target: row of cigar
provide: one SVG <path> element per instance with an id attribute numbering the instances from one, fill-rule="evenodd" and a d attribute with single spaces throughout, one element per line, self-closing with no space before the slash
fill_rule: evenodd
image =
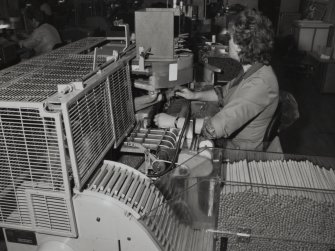
<path id="1" fill-rule="evenodd" d="M 226 192 L 231 193 L 241 192 L 247 190 L 251 190 L 272 195 L 278 194 L 289 195 L 302 196 L 306 198 L 311 198 L 320 201 L 335 202 L 335 171 L 332 169 L 327 169 L 314 164 L 308 160 L 304 161 L 282 160 L 260 161 L 250 161 L 242 160 L 240 161 L 231 163 L 227 163 L 226 170 Z"/>
<path id="2" fill-rule="evenodd" d="M 179 251 L 190 250 L 195 251 L 212 250 L 213 240 L 213 233 L 208 232 L 204 229 L 194 229 L 187 225 L 183 223 L 174 215 L 173 211 L 169 208 L 169 204 L 166 204 L 157 209 L 157 212 L 152 212 L 148 219 L 145 220 L 145 224 L 147 229 L 161 246 L 162 250 L 167 251 Z"/>
<path id="3" fill-rule="evenodd" d="M 335 210 L 335 205 L 327 203 L 299 197 L 280 195 L 271 196 L 264 194 L 248 190 L 248 191 L 234 193 L 221 193 L 219 208 L 218 229 L 227 231 L 236 232 L 239 228 L 243 227 L 251 229 L 253 235 L 260 235 L 267 238 L 273 238 L 290 239 L 308 242 L 322 242 L 335 244 L 335 217 L 333 213 Z"/>
<path id="4" fill-rule="evenodd" d="M 334 247 L 334 245 L 323 245 L 311 243 L 297 242 L 292 241 L 286 242 L 281 240 L 261 238 L 254 238 L 247 242 L 238 242 L 233 238 L 229 238 L 227 242 L 228 242 L 226 250 L 237 250 L 260 251 L 269 251 L 267 250 L 276 251 L 288 250 L 293 251 L 299 251 L 303 250 L 318 251 L 332 250 Z M 216 246 L 216 251 L 221 251 L 220 247 L 224 245 L 218 243 Z"/>

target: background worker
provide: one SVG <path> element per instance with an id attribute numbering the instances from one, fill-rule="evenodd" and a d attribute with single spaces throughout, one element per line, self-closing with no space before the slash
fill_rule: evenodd
<path id="1" fill-rule="evenodd" d="M 51 51 L 55 45 L 61 43 L 61 39 L 59 34 L 56 28 L 49 24 L 45 22 L 45 18 L 43 13 L 37 9 L 32 8 L 27 10 L 27 17 L 31 22 L 34 29 L 28 38 L 24 40 L 20 40 L 19 43 L 20 47 L 28 49 L 33 49 L 36 55 L 40 55 L 47 52 Z"/>

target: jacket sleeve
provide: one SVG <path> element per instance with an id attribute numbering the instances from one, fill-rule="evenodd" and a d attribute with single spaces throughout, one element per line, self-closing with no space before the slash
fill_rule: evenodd
<path id="1" fill-rule="evenodd" d="M 227 138 L 238 129 L 254 118 L 264 110 L 274 99 L 275 95 L 271 93 L 270 88 L 264 80 L 260 78 L 253 78 L 248 80 L 244 84 L 239 91 L 238 96 L 225 105 L 220 112 L 219 112 L 206 123 L 210 123 L 210 127 L 214 129 L 215 133 L 210 133 L 217 138 L 223 137 Z M 205 123 L 204 128 L 208 127 Z"/>
<path id="2" fill-rule="evenodd" d="M 22 41 L 22 45 L 26 48 L 30 49 L 34 49 L 41 41 L 41 37 L 37 29 L 35 30 L 34 30 L 30 36 L 26 39 Z"/>

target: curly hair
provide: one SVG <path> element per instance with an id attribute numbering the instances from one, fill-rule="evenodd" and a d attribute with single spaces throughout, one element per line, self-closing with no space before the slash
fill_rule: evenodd
<path id="1" fill-rule="evenodd" d="M 234 20 L 232 24 L 232 29 L 231 34 L 235 43 L 239 46 L 241 50 L 238 54 L 242 64 L 252 64 L 256 62 L 262 63 L 266 65 L 270 63 L 273 48 L 274 40 L 274 33 L 271 22 L 268 18 L 264 16 L 259 12 L 255 10 L 248 9 L 241 12 Z"/>
<path id="2" fill-rule="evenodd" d="M 26 10 L 26 17 L 31 20 L 34 19 L 35 19 L 41 24 L 45 22 L 45 18 L 43 12 L 38 9 L 34 8 L 35 7 L 31 7 Z"/>

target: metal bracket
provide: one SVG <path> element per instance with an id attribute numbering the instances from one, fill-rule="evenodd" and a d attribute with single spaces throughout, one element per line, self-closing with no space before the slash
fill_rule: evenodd
<path id="1" fill-rule="evenodd" d="M 109 61 L 114 60 L 112 61 L 117 61 L 119 59 L 119 55 L 118 51 L 114 50 L 113 51 L 112 56 L 107 56 L 106 58 L 106 62 Z"/>
<path id="2" fill-rule="evenodd" d="M 151 51 L 151 47 L 150 47 L 146 49 L 144 47 L 140 46 L 139 49 L 139 69 L 140 71 L 144 71 L 145 69 L 145 60 L 148 55 L 152 55 Z"/>
<path id="3" fill-rule="evenodd" d="M 150 169 L 152 169 L 152 164 L 157 158 L 152 154 L 151 154 L 149 149 L 145 148 L 142 144 L 134 142 L 125 142 L 124 144 L 128 147 L 132 147 L 136 148 L 137 151 L 135 152 L 141 152 L 144 154 L 145 158 L 145 170 L 144 172 L 147 176 L 149 168 Z"/>
<path id="4" fill-rule="evenodd" d="M 65 94 L 69 93 L 75 90 L 80 90 L 84 89 L 84 87 L 83 82 L 73 82 L 69 84 L 61 84 L 57 86 L 58 90 L 58 93 Z"/>

